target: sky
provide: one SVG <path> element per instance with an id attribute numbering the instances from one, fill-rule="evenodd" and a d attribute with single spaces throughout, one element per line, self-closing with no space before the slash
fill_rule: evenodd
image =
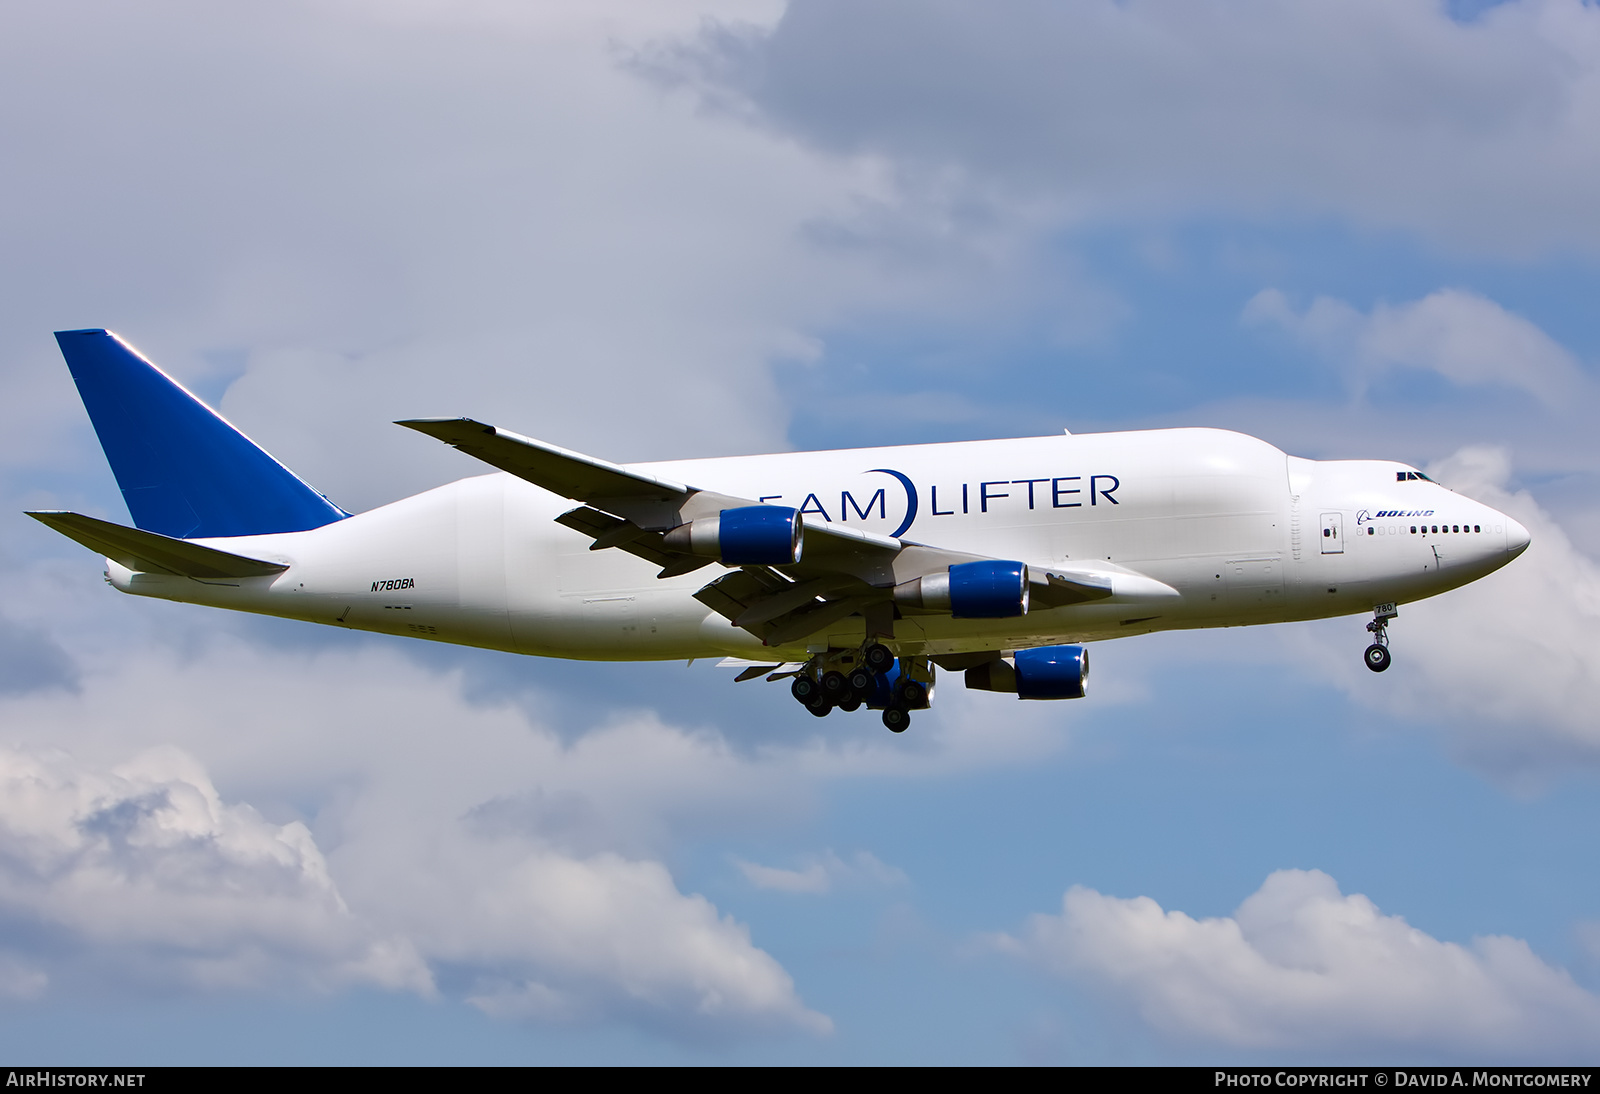
<path id="1" fill-rule="evenodd" d="M 932 0 L 608 0 L 562 5 L 489 0 L 297 0 L 271 5 L 68 0 L 6 8 L 0 45 L 0 1057 L 32 1064 L 335 1063 L 1596 1063 L 1600 1048 L 1600 282 L 1600 6 L 1575 0 Z M 124 597 L 102 583 L 100 560 L 21 514 L 42 507 L 129 519 L 50 332 L 113 328 L 346 510 L 362 511 L 481 470 L 393 420 L 463 414 L 616 461 L 1190 425 L 1239 429 L 1302 457 L 1399 459 L 1518 518 L 1534 537 L 1523 557 L 1479 583 L 1399 610 L 1387 674 L 1363 669 L 1364 617 L 1098 643 L 1086 699 L 1034 704 L 948 685 L 903 737 L 862 716 L 813 719 L 774 684 L 738 683 L 712 663 L 592 664 L 529 659 Z"/>

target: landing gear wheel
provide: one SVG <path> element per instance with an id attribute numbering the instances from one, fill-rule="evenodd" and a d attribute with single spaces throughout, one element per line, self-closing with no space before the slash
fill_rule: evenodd
<path id="1" fill-rule="evenodd" d="M 859 709 L 862 704 L 862 699 L 852 696 L 843 700 L 837 704 L 839 709 L 848 713 Z"/>
<path id="2" fill-rule="evenodd" d="M 791 694 L 800 703 L 808 705 L 821 694 L 820 687 L 816 680 L 804 674 L 795 677 L 791 685 Z"/>
<path id="3" fill-rule="evenodd" d="M 876 685 L 876 675 L 867 668 L 857 668 L 848 676 L 848 683 L 850 691 L 858 700 L 869 698 L 875 689 Z"/>
<path id="4" fill-rule="evenodd" d="M 833 710 L 833 703 L 824 696 L 819 694 L 815 699 L 806 704 L 806 708 L 812 715 L 820 718 L 828 715 Z"/>
<path id="5" fill-rule="evenodd" d="M 895 659 L 893 653 L 885 646 L 879 643 L 871 643 L 863 649 L 863 659 L 867 668 L 874 674 L 880 674 L 886 672 L 893 664 Z"/>
<path id="6" fill-rule="evenodd" d="M 902 679 L 897 688 L 897 697 L 899 704 L 907 709 L 920 709 L 928 705 L 927 700 L 927 689 L 921 682 L 911 679 Z"/>
<path id="7" fill-rule="evenodd" d="M 821 690 L 831 701 L 836 702 L 843 698 L 851 689 L 844 674 L 838 671 L 828 671 L 821 677 Z"/>
<path id="8" fill-rule="evenodd" d="M 892 733 L 903 733 L 908 727 L 911 721 L 909 711 L 896 706 L 884 709 L 882 716 L 883 723 Z"/>
<path id="9" fill-rule="evenodd" d="M 1366 624 L 1366 628 L 1373 636 L 1373 643 L 1365 650 L 1364 660 L 1368 668 L 1374 672 L 1383 672 L 1390 666 L 1391 658 L 1388 650 L 1387 623 L 1398 616 L 1395 603 L 1386 603 L 1374 606 L 1374 619 Z"/>

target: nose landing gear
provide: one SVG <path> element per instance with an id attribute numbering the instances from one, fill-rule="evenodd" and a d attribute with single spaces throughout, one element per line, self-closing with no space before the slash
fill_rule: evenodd
<path id="1" fill-rule="evenodd" d="M 1389 668 L 1392 660 L 1388 647 L 1387 623 L 1398 616 L 1395 603 L 1376 605 L 1374 612 L 1374 619 L 1366 625 L 1366 629 L 1373 634 L 1374 642 L 1365 649 L 1364 660 L 1366 665 L 1372 672 L 1382 672 Z"/>

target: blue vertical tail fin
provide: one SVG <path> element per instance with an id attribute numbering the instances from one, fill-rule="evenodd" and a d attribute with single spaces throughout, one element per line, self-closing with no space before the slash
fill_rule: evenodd
<path id="1" fill-rule="evenodd" d="M 320 527 L 348 516 L 167 375 L 109 331 L 96 329 L 59 332 L 55 335 L 137 528 L 177 538 L 225 537 L 297 531 Z"/>

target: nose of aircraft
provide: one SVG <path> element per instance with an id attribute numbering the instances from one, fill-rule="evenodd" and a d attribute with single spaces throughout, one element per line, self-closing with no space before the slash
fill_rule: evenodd
<path id="1" fill-rule="evenodd" d="M 1527 529 L 1517 521 L 1508 517 L 1506 532 L 1506 551 L 1509 556 L 1515 557 L 1524 551 L 1531 541 L 1531 537 Z"/>

